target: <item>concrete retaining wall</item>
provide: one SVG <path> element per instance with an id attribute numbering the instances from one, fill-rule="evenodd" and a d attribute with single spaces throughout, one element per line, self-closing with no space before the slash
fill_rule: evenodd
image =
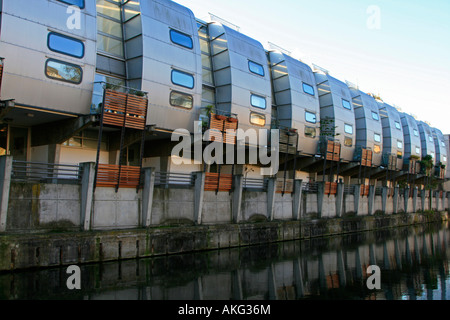
<path id="1" fill-rule="evenodd" d="M 305 221 L 275 221 L 271 222 L 212 225 L 154 228 L 144 228 L 129 230 L 27 234 L 6 234 L 0 235 L 0 271 L 12 270 L 36 267 L 44 267 L 128 259 L 217 249 L 320 237 L 356 232 L 394 228 L 416 224 L 447 221 L 448 213 L 437 213 L 433 214 L 398 214 L 386 216 L 359 216 L 351 218 L 318 219 Z"/>

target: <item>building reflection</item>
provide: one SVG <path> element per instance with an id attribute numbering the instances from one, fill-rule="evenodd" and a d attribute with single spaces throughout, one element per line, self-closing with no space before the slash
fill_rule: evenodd
<path id="1" fill-rule="evenodd" d="M 337 237 L 285 242 L 274 244 L 199 253 L 82 266 L 82 291 L 74 292 L 67 289 L 65 267 L 38 271 L 18 272 L 0 275 L 0 299 L 55 299 L 182 300 L 245 300 L 250 299 L 271 300 L 324 299 L 411 300 L 424 299 L 435 300 L 448 300 L 450 243 L 448 226 L 435 226 L 430 225 L 404 229 L 396 229 Z M 372 264 L 381 268 L 381 290 L 369 290 L 365 284 L 369 276 L 367 269 Z"/>

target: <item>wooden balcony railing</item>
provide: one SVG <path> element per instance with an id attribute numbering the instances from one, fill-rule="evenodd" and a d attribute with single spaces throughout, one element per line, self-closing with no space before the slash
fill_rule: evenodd
<path id="1" fill-rule="evenodd" d="M 363 196 L 367 196 L 369 195 L 369 191 L 370 187 L 369 185 L 361 185 L 360 188 L 360 195 Z"/>
<path id="2" fill-rule="evenodd" d="M 337 183 L 329 182 L 325 182 L 324 194 L 327 195 L 336 195 L 337 193 Z"/>
<path id="3" fill-rule="evenodd" d="M 205 191 L 212 191 L 227 192 L 231 191 L 232 187 L 232 174 L 223 174 L 215 173 L 211 173 L 207 172 L 206 174 L 205 183 Z"/>
<path id="4" fill-rule="evenodd" d="M 140 174 L 141 168 L 133 166 L 98 164 L 96 184 L 97 187 L 105 187 L 128 188 L 138 188 L 140 183 Z"/>
<path id="5" fill-rule="evenodd" d="M 325 153 L 326 160 L 333 161 L 340 161 L 341 146 L 340 142 L 332 140 L 322 140 L 321 142 L 324 146 L 322 154 Z"/>
<path id="6" fill-rule="evenodd" d="M 210 134 L 209 137 L 209 141 L 214 141 L 223 143 L 228 144 L 236 144 L 236 138 L 237 134 L 236 131 L 238 127 L 238 119 L 233 117 L 229 117 L 222 115 L 211 113 L 210 116 L 210 123 L 209 130 Z"/>
<path id="7" fill-rule="evenodd" d="M 148 98 L 139 96 L 133 94 L 120 92 L 108 89 L 105 89 L 104 103 L 103 122 L 106 125 L 110 125 L 135 129 L 140 130 L 145 130 L 148 102 Z"/>

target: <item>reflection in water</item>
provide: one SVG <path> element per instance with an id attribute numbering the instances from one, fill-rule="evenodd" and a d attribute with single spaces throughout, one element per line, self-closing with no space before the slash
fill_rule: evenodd
<path id="1" fill-rule="evenodd" d="M 448 264 L 450 255 L 449 248 L 450 243 L 448 226 L 427 225 L 419 227 L 353 234 L 343 236 L 281 243 L 216 251 L 109 263 L 86 265 L 81 267 L 81 291 L 69 291 L 66 286 L 66 268 L 56 268 L 43 270 L 0 274 L 0 299 L 76 299 L 193 300 L 204 299 L 209 300 L 284 299 L 338 299 L 343 300 L 366 299 L 379 300 L 421 299 L 444 300 L 449 298 L 450 285 Z M 366 272 L 369 265 L 378 265 L 381 270 L 381 290 L 369 290 L 366 285 L 367 278 L 371 275 Z"/>

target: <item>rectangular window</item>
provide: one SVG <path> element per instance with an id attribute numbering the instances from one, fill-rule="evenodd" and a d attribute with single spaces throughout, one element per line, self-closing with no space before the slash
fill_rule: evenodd
<path id="1" fill-rule="evenodd" d="M 172 106 L 181 107 L 187 109 L 192 109 L 193 105 L 193 97 L 190 95 L 175 91 L 172 91 L 170 95 L 170 103 Z"/>
<path id="2" fill-rule="evenodd" d="M 170 38 L 173 43 L 177 44 L 186 48 L 191 49 L 193 48 L 193 42 L 192 37 L 186 34 L 179 32 L 175 30 L 171 29 L 170 32 Z"/>
<path id="3" fill-rule="evenodd" d="M 403 142 L 398 140 L 397 142 L 397 146 L 399 149 L 403 149 Z"/>
<path id="4" fill-rule="evenodd" d="M 403 157 L 403 153 L 401 151 L 397 151 L 397 158 L 401 159 Z"/>
<path id="5" fill-rule="evenodd" d="M 395 121 L 395 127 L 399 130 L 401 130 L 401 126 L 399 122 L 397 121 Z"/>
<path id="6" fill-rule="evenodd" d="M 378 145 L 374 145 L 373 150 L 373 152 L 377 154 L 381 153 L 381 147 Z"/>
<path id="7" fill-rule="evenodd" d="M 445 142 L 443 141 L 441 141 L 441 146 L 445 148 L 446 146 L 445 147 Z"/>
<path id="8" fill-rule="evenodd" d="M 345 123 L 344 128 L 345 133 L 352 134 L 353 134 L 353 126 L 351 125 L 346 124 Z"/>
<path id="9" fill-rule="evenodd" d="M 416 146 L 415 149 L 416 154 L 420 155 L 420 148 Z"/>
<path id="10" fill-rule="evenodd" d="M 252 112 L 251 111 L 250 118 L 250 123 L 255 124 L 253 125 L 264 126 L 266 123 L 266 119 L 265 115 L 260 114 Z"/>
<path id="11" fill-rule="evenodd" d="M 303 91 L 308 94 L 314 96 L 315 96 L 315 92 L 314 88 L 310 85 L 305 83 L 303 83 Z"/>
<path id="12" fill-rule="evenodd" d="M 443 156 L 443 162 L 447 162 L 447 157 L 445 156 Z"/>
<path id="13" fill-rule="evenodd" d="M 85 5 L 85 1 L 83 0 L 57 0 L 66 4 L 78 6 L 80 9 L 84 9 Z"/>
<path id="14" fill-rule="evenodd" d="M 82 70 L 80 66 L 53 59 L 48 59 L 46 63 L 45 69 L 46 75 L 50 78 L 57 80 L 64 81 L 77 84 L 80 84 L 82 80 Z"/>
<path id="15" fill-rule="evenodd" d="M 413 132 L 414 136 L 418 137 L 419 135 L 419 133 L 417 129 L 413 129 Z"/>
<path id="16" fill-rule="evenodd" d="M 372 118 L 375 120 L 379 121 L 379 117 L 378 113 L 377 113 L 373 111 L 372 112 Z"/>
<path id="17" fill-rule="evenodd" d="M 430 134 L 429 139 L 429 141 L 432 142 L 434 141 L 432 136 Z"/>
<path id="18" fill-rule="evenodd" d="M 376 133 L 374 135 L 374 141 L 379 142 L 381 142 L 381 135 Z"/>
<path id="19" fill-rule="evenodd" d="M 306 137 L 315 138 L 316 136 L 316 128 L 305 126 L 305 135 Z"/>
<path id="20" fill-rule="evenodd" d="M 353 139 L 349 137 L 345 137 L 344 140 L 344 145 L 348 147 L 352 147 L 353 143 Z"/>
<path id="21" fill-rule="evenodd" d="M 254 108 L 255 107 L 262 109 L 266 109 L 266 100 L 264 97 L 257 95 L 252 94 L 251 97 L 251 104 Z"/>
<path id="22" fill-rule="evenodd" d="M 84 43 L 81 41 L 58 33 L 50 32 L 48 38 L 47 44 L 49 49 L 56 52 L 64 54 L 77 58 L 84 58 Z"/>
<path id="23" fill-rule="evenodd" d="M 432 152 L 430 154 L 433 159 L 435 158 L 435 154 L 436 153 Z"/>
<path id="24" fill-rule="evenodd" d="M 316 115 L 315 113 L 310 113 L 312 112 L 305 111 L 305 120 L 308 122 L 315 124 L 317 122 Z"/>
<path id="25" fill-rule="evenodd" d="M 344 99 L 342 99 L 342 104 L 344 108 L 351 110 L 351 106 L 350 102 Z"/>
<path id="26" fill-rule="evenodd" d="M 264 68 L 262 65 L 255 62 L 249 60 L 248 65 L 251 72 L 261 76 L 263 76 L 265 75 Z"/>
<path id="27" fill-rule="evenodd" d="M 190 74 L 177 70 L 172 70 L 172 73 L 171 78 L 173 83 L 177 85 L 192 89 L 194 88 L 194 77 Z"/>

